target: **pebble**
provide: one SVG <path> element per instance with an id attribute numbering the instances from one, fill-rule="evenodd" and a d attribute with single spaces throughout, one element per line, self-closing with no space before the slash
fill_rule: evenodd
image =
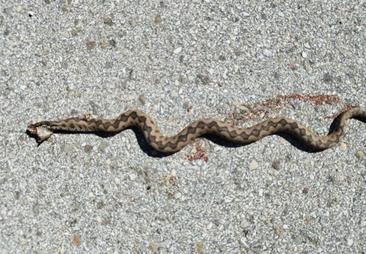
<path id="1" fill-rule="evenodd" d="M 196 252 L 199 253 L 204 253 L 204 244 L 201 242 L 197 242 L 196 245 Z"/>
<path id="2" fill-rule="evenodd" d="M 158 253 L 160 248 L 158 244 L 154 242 L 150 242 L 148 248 L 150 251 L 150 253 L 154 253 L 152 254 Z"/>
<path id="3" fill-rule="evenodd" d="M 83 147 L 85 152 L 88 153 L 92 152 L 93 148 L 93 146 L 91 145 L 86 145 Z"/>
<path id="4" fill-rule="evenodd" d="M 256 160 L 252 160 L 249 165 L 249 169 L 252 170 L 254 170 L 258 168 L 258 166 L 259 166 L 257 161 Z"/>
<path id="5" fill-rule="evenodd" d="M 108 147 L 108 143 L 107 142 L 103 142 L 98 146 L 98 150 L 101 152 L 105 152 L 106 148 Z"/>
<path id="6" fill-rule="evenodd" d="M 263 55 L 267 57 L 269 57 L 273 56 L 273 52 L 272 51 L 268 49 L 264 49 L 263 51 Z"/>
<path id="7" fill-rule="evenodd" d="M 143 95 L 139 95 L 138 99 L 139 101 L 142 105 L 145 105 L 146 101 L 146 97 Z"/>
<path id="8" fill-rule="evenodd" d="M 74 236 L 73 234 L 72 243 L 76 246 L 80 246 L 81 242 L 81 236 L 79 234 L 75 234 Z"/>
<path id="9" fill-rule="evenodd" d="M 156 24 L 160 24 L 162 20 L 161 16 L 160 15 L 156 15 L 154 19 L 154 23 Z"/>
<path id="10" fill-rule="evenodd" d="M 355 155 L 356 157 L 360 159 L 365 157 L 365 153 L 362 151 L 360 150 L 356 152 Z"/>
<path id="11" fill-rule="evenodd" d="M 273 169 L 280 170 L 281 165 L 281 161 L 279 160 L 274 160 L 271 165 Z"/>
<path id="12" fill-rule="evenodd" d="M 109 44 L 108 41 L 104 40 L 101 40 L 99 43 L 100 47 L 104 49 L 107 48 Z"/>
<path id="13" fill-rule="evenodd" d="M 241 16 L 244 17 L 249 17 L 250 15 L 250 13 L 246 12 L 241 12 Z"/>
<path id="14" fill-rule="evenodd" d="M 353 239 L 347 239 L 347 244 L 348 246 L 352 246 L 353 244 Z"/>
<path id="15" fill-rule="evenodd" d="M 182 51 L 182 47 L 179 47 L 174 50 L 174 54 L 178 54 Z"/>
<path id="16" fill-rule="evenodd" d="M 339 147 L 340 147 L 341 152 L 342 151 L 346 151 L 347 149 L 347 144 L 342 142 Z"/>
<path id="17" fill-rule="evenodd" d="M 131 173 L 130 175 L 129 173 L 129 177 L 131 181 L 133 181 L 137 179 L 137 175 L 135 173 Z"/>
<path id="18" fill-rule="evenodd" d="M 112 26 L 114 23 L 111 17 L 105 17 L 104 16 L 103 23 L 107 25 Z"/>
<path id="19" fill-rule="evenodd" d="M 88 41 L 87 43 L 86 41 L 86 46 L 88 50 L 94 49 L 96 46 L 96 42 L 94 41 Z"/>

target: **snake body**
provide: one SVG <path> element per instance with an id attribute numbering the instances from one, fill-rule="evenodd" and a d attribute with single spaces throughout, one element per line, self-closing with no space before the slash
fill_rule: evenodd
<path id="1" fill-rule="evenodd" d="M 134 127 L 138 127 L 142 132 L 148 144 L 159 152 L 166 153 L 176 153 L 197 138 L 206 134 L 212 134 L 231 142 L 245 145 L 259 140 L 270 135 L 284 133 L 288 134 L 298 139 L 307 146 L 314 150 L 324 150 L 337 144 L 343 136 L 347 120 L 353 118 L 366 122 L 366 111 L 357 107 L 353 107 L 339 114 L 332 123 L 332 129 L 326 136 L 319 135 L 296 121 L 288 118 L 281 117 L 271 118 L 248 128 L 244 128 L 234 127 L 229 123 L 211 118 L 199 120 L 191 123 L 175 135 L 170 137 L 162 135 L 158 127 L 151 118 L 143 112 L 138 110 L 130 110 L 123 113 L 114 119 L 103 119 L 83 117 L 66 119 L 57 121 L 43 121 L 28 125 L 27 132 L 35 138 L 39 144 L 51 136 L 55 132 L 101 133 L 114 134 L 118 133 L 127 128 Z"/>

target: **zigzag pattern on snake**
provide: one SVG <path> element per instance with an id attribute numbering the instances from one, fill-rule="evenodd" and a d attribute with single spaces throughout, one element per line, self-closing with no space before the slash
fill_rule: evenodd
<path id="1" fill-rule="evenodd" d="M 162 135 L 158 127 L 150 117 L 141 111 L 137 110 L 130 110 L 121 114 L 115 119 L 95 119 L 86 117 L 76 118 L 72 118 L 56 121 L 42 121 L 37 123 L 31 124 L 27 127 L 27 133 L 34 137 L 39 144 L 47 139 L 55 132 L 100 133 L 114 134 L 120 132 L 129 127 L 138 127 L 142 132 L 149 145 L 158 151 L 164 153 L 175 153 L 200 136 L 207 134 L 213 134 L 234 143 L 241 144 L 248 144 L 259 140 L 267 136 L 280 133 L 286 133 L 298 139 L 306 145 L 315 150 L 324 150 L 337 144 L 343 136 L 347 120 L 353 118 L 366 122 L 366 111 L 357 107 L 353 107 L 339 114 L 332 123 L 332 129 L 327 135 L 321 136 L 294 120 L 287 118 L 279 117 L 266 120 L 251 127 L 245 128 L 234 127 L 226 122 L 209 118 L 196 121 L 191 123 L 174 136 L 168 137 Z"/>

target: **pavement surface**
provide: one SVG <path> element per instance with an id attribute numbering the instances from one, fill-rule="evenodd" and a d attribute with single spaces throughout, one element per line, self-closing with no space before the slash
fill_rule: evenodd
<path id="1" fill-rule="evenodd" d="M 338 1 L 219 1 L 197 0 L 174 1 L 66 0 L 12 1 L 0 0 L 0 147 L 0 253 L 366 253 L 366 124 L 353 120 L 348 122 L 347 134 L 338 146 L 320 153 L 309 153 L 297 148 L 281 137 L 272 136 L 250 145 L 239 147 L 227 147 L 202 138 L 172 156 L 158 157 L 144 150 L 133 131 L 127 130 L 113 137 L 105 138 L 94 135 L 55 135 L 37 148 L 36 142 L 24 133 L 28 123 L 77 116 L 89 112 L 96 116 L 111 118 L 130 108 L 139 108 L 153 117 L 165 134 L 173 135 L 190 122 L 200 118 L 212 117 L 229 120 L 239 126 L 249 126 L 268 117 L 282 115 L 296 119 L 322 134 L 326 134 L 335 114 L 349 105 L 359 105 L 366 108 L 366 2 L 362 0 Z"/>

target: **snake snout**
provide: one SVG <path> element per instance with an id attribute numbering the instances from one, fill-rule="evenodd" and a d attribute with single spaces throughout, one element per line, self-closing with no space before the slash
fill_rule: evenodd
<path id="1" fill-rule="evenodd" d="M 37 128 L 35 127 L 31 124 L 29 125 L 28 126 L 26 130 L 26 133 L 30 135 L 35 136 L 37 135 Z"/>
<path id="2" fill-rule="evenodd" d="M 36 142 L 39 144 L 48 139 L 53 133 L 53 132 L 44 127 L 38 126 L 40 127 L 36 127 L 35 125 L 29 124 L 25 132 L 31 137 L 35 138 Z"/>

